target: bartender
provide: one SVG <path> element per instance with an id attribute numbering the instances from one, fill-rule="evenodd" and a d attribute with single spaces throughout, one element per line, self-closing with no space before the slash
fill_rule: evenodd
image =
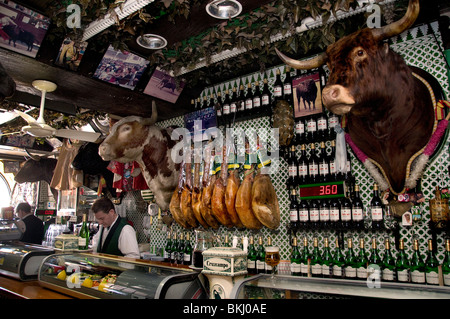
<path id="1" fill-rule="evenodd" d="M 134 228 L 128 224 L 126 220 L 118 215 L 115 210 L 114 205 L 108 198 L 100 198 L 93 203 L 92 208 L 96 219 L 101 226 L 99 230 L 93 237 L 93 251 L 96 252 L 139 259 L 140 257 L 139 249 Z"/>
<path id="2" fill-rule="evenodd" d="M 17 205 L 15 211 L 18 217 L 20 218 L 24 225 L 24 230 L 20 241 L 27 243 L 41 245 L 44 235 L 44 225 L 42 220 L 34 215 L 31 211 L 31 206 L 26 202 L 22 202 Z"/>

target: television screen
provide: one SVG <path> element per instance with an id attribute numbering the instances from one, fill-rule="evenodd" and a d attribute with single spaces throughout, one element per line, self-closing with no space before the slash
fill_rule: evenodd
<path id="1" fill-rule="evenodd" d="M 50 19 L 38 13 L 23 6 L 10 1 L 0 1 L 0 46 L 7 49 L 35 58 L 50 24 Z"/>
<path id="2" fill-rule="evenodd" d="M 134 89 L 139 81 L 140 78 L 148 65 L 149 61 L 132 53 L 116 50 L 110 45 L 102 59 L 93 76 L 94 78 L 130 89 Z"/>

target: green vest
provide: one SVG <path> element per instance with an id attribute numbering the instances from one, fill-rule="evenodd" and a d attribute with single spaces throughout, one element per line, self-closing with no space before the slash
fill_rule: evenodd
<path id="1" fill-rule="evenodd" d="M 112 227 L 107 236 L 102 246 L 103 228 L 102 228 L 97 249 L 97 253 L 102 253 L 120 256 L 124 256 L 124 254 L 120 251 L 118 247 L 119 237 L 124 226 L 128 224 L 126 220 L 118 216 L 118 219 Z"/>

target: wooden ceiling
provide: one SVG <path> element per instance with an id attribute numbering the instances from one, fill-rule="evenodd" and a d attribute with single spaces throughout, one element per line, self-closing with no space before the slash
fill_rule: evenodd
<path id="1" fill-rule="evenodd" d="M 151 112 L 151 101 L 155 99 L 158 107 L 158 120 L 163 120 L 182 115 L 190 111 L 190 100 L 197 97 L 204 87 L 200 87 L 183 91 L 175 104 L 163 101 L 142 93 L 143 87 L 134 91 L 91 78 L 103 55 L 95 54 L 87 50 L 78 71 L 76 72 L 67 71 L 53 64 L 55 58 L 59 48 L 44 40 L 37 57 L 34 59 L 0 48 L 0 59 L 7 72 L 13 77 L 17 85 L 17 93 L 10 99 L 32 105 L 39 106 L 40 92 L 33 88 L 31 84 L 34 79 L 45 79 L 55 82 L 58 86 L 57 90 L 51 93 L 47 93 L 46 108 L 69 114 L 74 114 L 81 108 L 89 109 L 124 116 L 130 115 L 149 116 Z M 165 16 L 147 26 L 145 32 L 158 34 L 167 39 L 169 45 L 194 36 L 224 21 L 209 16 L 206 12 L 205 7 L 208 1 L 203 1 L 202 5 L 192 7 L 189 18 L 178 17 L 175 23 L 170 22 Z M 44 14 L 48 5 L 54 0 L 17 0 L 14 1 Z M 270 2 L 269 0 L 240 0 L 244 13 Z M 146 57 L 150 55 L 153 51 L 142 48 L 135 41 L 131 41 L 126 44 L 133 53 Z M 149 81 L 144 75 L 140 82 Z"/>

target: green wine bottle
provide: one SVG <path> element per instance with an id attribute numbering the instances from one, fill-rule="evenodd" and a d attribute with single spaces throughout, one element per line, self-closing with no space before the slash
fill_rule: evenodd
<path id="1" fill-rule="evenodd" d="M 409 282 L 410 280 L 410 276 L 409 269 L 410 265 L 409 260 L 404 250 L 404 243 L 403 239 L 399 239 L 399 252 L 397 256 L 396 265 L 396 274 L 398 282 L 404 282 L 402 283 Z"/>
<path id="2" fill-rule="evenodd" d="M 411 281 L 412 283 L 423 284 L 425 283 L 425 265 L 422 258 L 420 254 L 418 240 L 416 239 L 414 240 L 413 249 L 413 254 L 411 260 L 410 267 Z"/>
<path id="3" fill-rule="evenodd" d="M 426 283 L 430 285 L 439 285 L 439 273 L 438 269 L 439 265 L 439 262 L 433 250 L 433 246 L 431 238 L 429 241 L 428 239 L 428 248 L 427 257 L 425 263 L 425 271 Z"/>
<path id="4" fill-rule="evenodd" d="M 301 255 L 297 245 L 297 239 L 295 236 L 293 239 L 291 256 L 290 258 L 291 266 L 290 264 L 291 271 L 291 275 L 294 276 L 301 276 Z"/>
<path id="5" fill-rule="evenodd" d="M 348 240 L 347 249 L 347 253 L 345 259 L 346 263 L 345 270 L 345 275 L 347 279 L 356 279 L 356 258 L 353 249 L 352 243 L 352 239 L 350 237 Z"/>
<path id="6" fill-rule="evenodd" d="M 254 240 L 253 236 L 250 236 L 249 241 L 249 245 L 247 255 L 247 270 L 248 274 L 255 274 L 257 273 L 256 269 L 257 253 L 256 248 L 255 250 Z"/>
<path id="7" fill-rule="evenodd" d="M 396 265 L 394 257 L 392 255 L 390 248 L 390 243 L 388 238 L 386 238 L 385 241 L 385 253 L 383 258 L 382 267 L 382 280 L 391 282 L 396 281 Z"/>
<path id="8" fill-rule="evenodd" d="M 443 284 L 446 286 L 450 286 L 450 239 L 446 239 L 445 248 L 445 253 L 443 262 L 442 267 L 443 280 Z"/>
<path id="9" fill-rule="evenodd" d="M 85 214 L 83 214 L 82 221 L 82 225 L 79 233 L 78 244 L 78 249 L 81 250 L 86 250 L 88 249 L 90 236 L 89 230 L 87 224 L 87 215 Z"/>
<path id="10" fill-rule="evenodd" d="M 374 280 L 380 280 L 381 278 L 381 274 L 382 260 L 379 254 L 377 246 L 376 238 L 374 237 L 372 240 L 371 254 L 370 255 L 368 265 L 368 277 L 369 277 Z"/>
<path id="11" fill-rule="evenodd" d="M 170 262 L 171 255 L 172 243 L 170 232 L 167 233 L 167 238 L 166 245 L 164 251 L 164 261 L 166 262 Z"/>
<path id="12" fill-rule="evenodd" d="M 313 250 L 310 263 L 311 265 L 311 273 L 312 277 L 321 277 L 322 275 L 322 259 L 318 245 L 318 241 L 317 237 L 314 237 L 313 242 Z"/>
<path id="13" fill-rule="evenodd" d="M 367 274 L 368 260 L 366 252 L 364 246 L 364 239 L 360 238 L 359 252 L 357 257 L 356 258 L 355 266 L 356 268 L 356 275 L 357 279 L 367 280 Z"/>
<path id="14" fill-rule="evenodd" d="M 257 258 L 256 261 L 256 271 L 258 274 L 263 273 L 265 273 L 265 250 L 263 244 L 262 237 L 260 236 L 258 240 Z"/>
<path id="15" fill-rule="evenodd" d="M 332 274 L 334 278 L 345 278 L 345 257 L 340 247 L 339 242 L 337 237 L 336 240 L 336 245 L 334 257 L 333 256 Z"/>
<path id="16" fill-rule="evenodd" d="M 190 236 L 188 232 L 187 232 L 185 236 L 185 242 L 184 253 L 184 257 L 183 264 L 186 265 L 191 265 L 192 263 L 192 259 L 193 249 L 190 240 Z"/>
<path id="17" fill-rule="evenodd" d="M 310 273 L 310 254 L 309 252 L 307 239 L 308 238 L 304 237 L 303 244 L 303 250 L 301 258 L 301 276 L 308 277 L 309 277 Z"/>
<path id="18" fill-rule="evenodd" d="M 322 258 L 322 276 L 325 278 L 331 278 L 333 273 L 332 274 L 333 259 L 330 250 L 329 245 L 328 238 L 324 238 L 324 248 Z"/>

